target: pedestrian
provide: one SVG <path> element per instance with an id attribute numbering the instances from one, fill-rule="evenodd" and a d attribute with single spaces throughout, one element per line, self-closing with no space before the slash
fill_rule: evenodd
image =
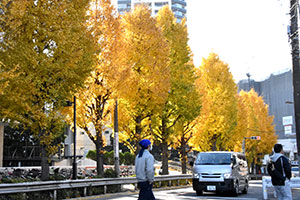
<path id="1" fill-rule="evenodd" d="M 153 155 L 149 152 L 151 150 L 152 146 L 150 140 L 146 139 L 144 139 L 139 142 L 139 144 L 141 147 L 141 149 L 136 157 L 135 162 L 135 169 L 136 177 L 138 181 L 138 185 L 140 190 L 138 200 L 155 200 L 154 193 L 153 195 L 152 189 L 154 178 L 154 159 Z"/>
<path id="2" fill-rule="evenodd" d="M 288 159 L 284 154 L 283 148 L 281 144 L 275 144 L 274 147 L 274 154 L 269 158 L 271 159 L 267 167 L 268 173 L 270 174 L 273 186 L 278 198 L 278 200 L 292 200 L 292 194 L 290 186 L 291 170 L 290 164 Z"/>

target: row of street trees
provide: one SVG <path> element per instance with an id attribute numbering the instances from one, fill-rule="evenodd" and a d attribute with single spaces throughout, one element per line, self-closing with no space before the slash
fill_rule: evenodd
<path id="1" fill-rule="evenodd" d="M 245 137 L 256 136 L 261 136 L 261 140 L 246 140 L 246 154 L 248 162 L 252 164 L 260 164 L 265 154 L 269 154 L 277 140 L 275 133 L 273 122 L 273 117 L 268 115 L 268 107 L 260 96 L 252 89 L 248 92 L 242 91 L 238 94 L 237 89 L 227 64 L 220 60 L 216 54 L 211 53 L 207 59 L 203 59 L 202 64 L 197 72 L 199 78 L 196 82 L 197 88 L 201 97 L 202 106 L 201 113 L 195 120 L 196 124 L 193 130 L 194 136 L 190 144 L 200 151 L 219 150 L 227 150 L 242 151 L 242 142 Z"/>
<path id="2" fill-rule="evenodd" d="M 1 0 L 0 5 L 0 115 L 3 120 L 13 124 L 20 123 L 32 131 L 42 147 L 42 180 L 49 179 L 49 160 L 63 140 L 63 128 L 66 122 L 72 124 L 72 109 L 65 107 L 67 101 L 75 94 L 77 98 L 77 125 L 84 130 L 96 147 L 97 173 L 103 175 L 103 158 L 105 142 L 102 133 L 104 128 L 112 125 L 114 104 L 118 101 L 119 109 L 119 122 L 120 140 L 127 145 L 132 152 L 137 153 L 139 149 L 138 143 L 141 139 L 149 138 L 162 148 L 162 174 L 168 174 L 168 149 L 171 147 L 179 150 L 182 164 L 182 172 L 186 173 L 187 152 L 192 149 L 204 151 L 211 150 L 241 150 L 242 138 L 252 135 L 262 135 L 262 141 L 246 142 L 247 153 L 251 162 L 257 162 L 257 155 L 268 153 L 276 140 L 272 123 L 272 118 L 268 116 L 268 110 L 262 99 L 254 91 L 237 93 L 237 88 L 227 65 L 220 60 L 213 52 L 198 69 L 193 64 L 191 51 L 188 45 L 188 36 L 185 20 L 178 24 L 171 10 L 167 7 L 163 7 L 154 19 L 147 7 L 138 6 L 133 11 L 122 16 L 118 15 L 109 0 L 59 0 L 17 1 Z"/>

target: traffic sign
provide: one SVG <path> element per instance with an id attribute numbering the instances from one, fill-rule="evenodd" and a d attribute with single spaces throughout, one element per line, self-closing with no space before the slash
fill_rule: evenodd
<path id="1" fill-rule="evenodd" d="M 255 140 L 261 140 L 261 136 L 251 136 L 250 139 Z"/>

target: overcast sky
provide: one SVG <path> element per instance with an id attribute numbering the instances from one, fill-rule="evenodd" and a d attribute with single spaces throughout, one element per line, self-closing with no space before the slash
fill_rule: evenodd
<path id="1" fill-rule="evenodd" d="M 291 55 L 291 50 L 287 34 L 287 25 L 289 25 L 289 0 L 187 0 L 187 22 L 190 41 L 189 43 L 194 55 L 194 62 L 196 66 L 201 66 L 202 58 L 208 56 L 210 52 L 214 52 L 218 54 L 223 61 L 229 64 L 230 69 L 236 82 L 242 79 L 247 79 L 246 73 L 250 73 L 252 78 L 258 81 L 263 80 L 268 77 L 271 73 L 287 70 L 292 68 Z"/>

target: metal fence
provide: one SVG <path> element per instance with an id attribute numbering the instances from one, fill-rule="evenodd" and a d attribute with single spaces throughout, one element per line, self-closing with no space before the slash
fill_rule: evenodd
<path id="1" fill-rule="evenodd" d="M 5 194 L 24 193 L 42 191 L 53 191 L 53 199 L 56 200 L 57 198 L 57 190 L 66 189 L 79 188 L 83 188 L 83 192 L 85 197 L 87 194 L 87 188 L 90 187 L 100 186 L 104 186 L 104 195 L 106 192 L 108 184 L 109 185 L 137 184 L 137 181 L 135 177 L 130 177 L 126 178 L 113 178 L 91 179 L 68 180 L 58 181 L 49 181 L 27 182 L 23 183 L 5 184 L 0 184 L 0 194 Z M 155 182 L 169 181 L 169 185 L 171 185 L 171 181 L 176 180 L 178 181 L 178 185 L 180 180 L 185 180 L 192 179 L 192 175 L 164 175 L 160 176 L 155 176 Z"/>
<path id="2" fill-rule="evenodd" d="M 262 181 L 263 197 L 263 199 L 268 199 L 268 193 L 267 189 L 269 188 L 273 188 L 272 182 L 271 181 L 271 177 L 267 176 L 263 176 Z M 297 178 L 291 178 L 290 183 L 291 188 L 300 188 L 300 177 L 295 177 Z M 277 196 L 275 190 L 274 193 L 274 197 L 276 197 Z"/>

